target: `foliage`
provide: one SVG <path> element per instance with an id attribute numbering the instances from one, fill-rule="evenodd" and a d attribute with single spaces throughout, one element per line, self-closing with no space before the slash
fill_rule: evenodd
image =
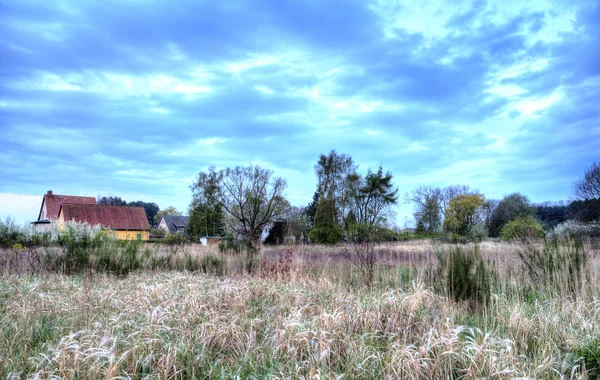
<path id="1" fill-rule="evenodd" d="M 311 229 L 314 224 L 316 212 L 319 204 L 320 195 L 318 191 L 316 191 L 313 195 L 313 199 L 303 211 L 304 215 L 308 218 L 309 226 Z"/>
<path id="2" fill-rule="evenodd" d="M 113 196 L 108 197 L 104 196 L 105 197 L 99 197 L 97 200 L 97 204 L 103 205 L 120 206 L 127 206 L 127 202 L 119 197 Z"/>
<path id="3" fill-rule="evenodd" d="M 573 192 L 575 197 L 581 200 L 600 200 L 600 162 L 594 162 L 590 167 L 585 170 L 583 178 L 576 181 L 573 186 Z"/>
<path id="4" fill-rule="evenodd" d="M 422 232 L 438 232 L 442 226 L 442 215 L 438 195 L 434 194 L 424 194 L 424 198 L 422 202 L 417 204 L 417 209 L 414 214 L 415 219 L 417 222 L 417 228 L 421 227 Z"/>
<path id="5" fill-rule="evenodd" d="M 225 236 L 225 215 L 220 204 L 211 204 L 206 201 L 195 199 L 190 206 L 190 215 L 188 223 L 187 233 L 196 240 L 201 236 Z"/>
<path id="6" fill-rule="evenodd" d="M 568 240 L 555 240 L 550 242 L 544 241 L 542 246 L 535 244 L 528 244 L 518 251 L 518 255 L 529 278 L 540 289 L 551 295 L 567 295 L 578 296 L 583 291 L 586 284 L 589 280 L 590 272 L 590 263 L 591 257 L 580 240 L 566 239 Z"/>
<path id="7" fill-rule="evenodd" d="M 219 204 L 231 219 L 230 227 L 238 233 L 258 246 L 264 228 L 283 214 L 290 206 L 283 196 L 283 192 L 287 185 L 285 179 L 278 177 L 274 178 L 270 170 L 251 165 L 247 167 L 226 168 L 218 171 L 212 166 L 207 173 L 200 172 L 196 182 L 192 187 L 194 194 L 194 199 L 199 201 L 206 200 L 212 204 Z"/>
<path id="8" fill-rule="evenodd" d="M 293 236 L 296 242 L 308 243 L 309 233 L 314 223 L 314 214 L 313 217 L 313 221 L 311 222 L 310 218 L 306 211 L 306 207 L 304 209 L 292 206 L 288 211 L 286 217 L 286 222 L 287 232 L 288 236 Z"/>
<path id="9" fill-rule="evenodd" d="M 577 200 L 572 202 L 568 207 L 569 218 L 574 219 L 581 222 L 600 222 L 600 199 L 592 199 L 590 200 Z"/>
<path id="10" fill-rule="evenodd" d="M 531 214 L 526 216 L 521 216 L 509 222 L 502 228 L 501 233 L 502 238 L 506 240 L 511 240 L 518 239 L 523 240 L 541 238 L 545 236 L 544 230 L 539 222 Z"/>
<path id="11" fill-rule="evenodd" d="M 478 215 L 478 212 L 485 203 L 483 195 L 479 194 L 474 194 L 472 195 L 459 195 L 451 199 L 446 210 L 446 213 L 444 223 L 444 229 L 447 231 L 454 232 L 455 234 L 466 235 L 471 227 L 472 226 L 480 222 Z"/>
<path id="12" fill-rule="evenodd" d="M 502 229 L 508 222 L 520 217 L 530 216 L 534 215 L 536 210 L 527 197 L 518 193 L 513 193 L 503 198 L 498 204 L 491 216 L 489 227 L 490 236 L 496 237 L 500 236 Z"/>
<path id="13" fill-rule="evenodd" d="M 350 211 L 352 212 L 353 218 L 357 223 L 363 223 L 372 226 L 378 225 L 385 221 L 390 212 L 392 206 L 397 203 L 398 195 L 398 188 L 394 189 L 392 181 L 393 177 L 389 171 L 384 176 L 382 167 L 380 166 L 377 172 L 373 172 L 369 169 L 365 177 L 357 176 L 353 179 L 350 191 Z"/>
<path id="14" fill-rule="evenodd" d="M 482 257 L 478 245 L 470 247 L 465 247 L 457 246 L 452 249 L 438 251 L 438 263 L 437 267 L 430 266 L 428 270 L 429 274 L 429 280 L 437 291 L 456 301 L 467 301 L 473 306 L 477 307 L 484 306 L 489 303 L 493 287 L 497 280 L 494 270 L 488 266 Z"/>
<path id="15" fill-rule="evenodd" d="M 479 223 L 470 227 L 467 235 L 468 239 L 472 242 L 478 243 L 481 242 L 486 239 L 489 235 L 488 229 L 484 223 Z"/>
<path id="16" fill-rule="evenodd" d="M 562 223 L 566 221 L 569 217 L 569 206 L 561 202 L 556 203 L 546 202 L 541 204 L 536 205 L 536 212 L 535 216 L 540 222 L 545 230 L 550 230 Z"/>
<path id="17" fill-rule="evenodd" d="M 464 185 L 451 185 L 443 188 L 439 188 L 430 186 L 420 186 L 411 192 L 405 195 L 405 202 L 414 204 L 416 208 L 414 215 L 417 222 L 421 220 L 429 233 L 438 232 L 443 225 L 443 218 L 445 217 L 450 201 L 455 197 L 459 195 L 470 195 L 478 193 Z M 437 204 L 438 210 L 434 210 Z"/>
<path id="18" fill-rule="evenodd" d="M 159 224 L 163 216 L 179 216 L 184 215 L 174 207 L 170 206 L 166 208 L 157 212 L 154 217 L 154 224 L 157 225 Z"/>
<path id="19" fill-rule="evenodd" d="M 285 243 L 284 242 L 287 229 L 287 221 L 283 220 L 273 222 L 268 234 L 263 243 L 269 245 L 273 245 Z"/>
<path id="20" fill-rule="evenodd" d="M 315 170 L 317 177 L 317 190 L 320 198 L 327 198 L 334 201 L 336 209 L 336 216 L 339 217 L 338 223 L 341 223 L 347 212 L 347 208 L 350 202 L 349 193 L 351 180 L 356 177 L 356 173 L 357 165 L 355 165 L 351 156 L 346 154 L 338 154 L 335 150 L 331 150 L 328 155 L 320 155 L 319 160 L 315 166 Z"/>
<path id="21" fill-rule="evenodd" d="M 600 225 L 582 223 L 574 220 L 568 220 L 556 226 L 550 231 L 547 233 L 547 237 L 551 240 L 583 239 L 589 237 L 600 237 Z"/>
<path id="22" fill-rule="evenodd" d="M 223 276 L 226 272 L 226 261 L 216 256 L 211 254 L 203 257 L 200 263 L 200 268 L 203 273 L 210 274 L 218 276 Z"/>
<path id="23" fill-rule="evenodd" d="M 143 207 L 144 209 L 150 226 L 153 226 L 155 223 L 156 216 L 159 211 L 159 207 L 156 203 L 152 202 L 136 201 L 135 201 L 127 203 L 128 206 Z"/>
<path id="24" fill-rule="evenodd" d="M 334 200 L 327 198 L 321 198 L 315 217 L 315 223 L 309 234 L 310 242 L 324 244 L 334 244 L 338 242 L 342 239 L 342 228 L 338 223 L 337 213 Z"/>
<path id="25" fill-rule="evenodd" d="M 181 246 L 190 243 L 190 239 L 187 235 L 180 233 L 172 233 L 170 234 L 166 234 L 164 238 L 161 241 L 161 243 L 170 246 Z"/>

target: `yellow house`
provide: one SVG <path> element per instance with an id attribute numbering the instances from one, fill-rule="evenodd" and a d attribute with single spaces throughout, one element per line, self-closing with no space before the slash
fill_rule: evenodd
<path id="1" fill-rule="evenodd" d="M 138 239 L 145 240 L 149 240 L 149 233 L 150 227 L 143 207 L 125 206 L 113 206 L 93 204 L 69 204 L 63 203 L 60 208 L 58 218 L 58 224 L 63 229 L 67 221 L 73 221 L 81 223 L 86 222 L 93 225 L 100 225 L 104 228 L 113 230 L 118 240 L 133 240 Z"/>

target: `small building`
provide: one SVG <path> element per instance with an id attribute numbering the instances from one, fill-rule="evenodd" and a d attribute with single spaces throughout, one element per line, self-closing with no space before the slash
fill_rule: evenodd
<path id="1" fill-rule="evenodd" d="M 53 194 L 52 190 L 48 190 L 46 194 L 44 194 L 38 216 L 38 220 L 31 223 L 38 229 L 48 229 L 58 218 L 60 209 L 62 204 L 81 204 L 96 205 L 96 198 L 92 197 Z"/>
<path id="2" fill-rule="evenodd" d="M 67 221 L 74 221 L 80 223 L 86 222 L 92 225 L 100 225 L 104 228 L 114 230 L 117 240 L 133 240 L 138 239 L 145 240 L 149 240 L 149 232 L 150 228 L 145 211 L 143 207 L 126 206 L 114 206 L 90 204 L 63 203 L 59 211 L 58 224 L 63 229 Z"/>
<path id="3" fill-rule="evenodd" d="M 208 247 L 216 246 L 221 242 L 225 240 L 226 239 L 222 237 L 208 236 L 203 236 L 199 238 L 199 240 L 202 246 L 210 246 Z"/>
<path id="4" fill-rule="evenodd" d="M 166 215 L 162 217 L 158 226 L 158 229 L 162 229 L 169 233 L 186 233 L 188 225 L 189 220 L 189 216 Z"/>

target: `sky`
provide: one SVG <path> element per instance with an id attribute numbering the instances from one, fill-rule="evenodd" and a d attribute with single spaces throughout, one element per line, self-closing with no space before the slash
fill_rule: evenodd
<path id="1" fill-rule="evenodd" d="M 331 150 L 351 155 L 361 172 L 381 166 L 392 174 L 401 195 L 419 186 L 468 185 L 493 199 L 518 191 L 535 202 L 569 200 L 573 183 L 595 161 L 600 160 L 600 7 L 597 1 L 336 1 L 318 0 L 255 1 L 153 0 L 0 1 L 0 218 L 12 215 L 19 224 L 37 219 L 43 193 L 50 189 L 59 195 L 118 196 L 128 201 L 141 200 L 186 211 L 191 200 L 190 186 L 200 171 L 253 164 L 269 169 L 288 180 L 286 194 L 292 205 L 305 206 L 316 189 L 315 162 Z M 412 223 L 412 207 L 400 200 L 396 213 L 399 227 Z"/>

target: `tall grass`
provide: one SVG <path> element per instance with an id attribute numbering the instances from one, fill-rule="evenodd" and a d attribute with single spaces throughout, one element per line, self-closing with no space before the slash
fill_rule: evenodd
<path id="1" fill-rule="evenodd" d="M 537 243 L 532 246 L 497 244 L 456 246 L 406 245 L 386 245 L 371 286 L 367 288 L 353 266 L 343 259 L 342 247 L 275 247 L 264 251 L 256 277 L 247 275 L 243 254 L 221 252 L 197 246 L 181 246 L 174 255 L 167 246 L 110 242 L 88 252 L 94 275 L 47 272 L 37 277 L 0 273 L 0 378 L 272 378 L 404 378 L 409 379 L 510 378 L 594 378 L 599 373 L 600 305 L 593 290 L 598 285 L 593 254 L 587 246 L 565 241 L 554 246 Z M 553 282 L 543 282 L 529 273 L 524 258 L 534 259 L 544 254 L 564 258 L 550 266 Z M 574 288 L 564 287 L 575 273 L 586 280 Z M 573 271 L 568 259 L 581 263 L 581 272 Z M 127 271 L 96 269 L 114 265 Z M 575 253 L 585 254 L 585 260 L 571 258 Z"/>

